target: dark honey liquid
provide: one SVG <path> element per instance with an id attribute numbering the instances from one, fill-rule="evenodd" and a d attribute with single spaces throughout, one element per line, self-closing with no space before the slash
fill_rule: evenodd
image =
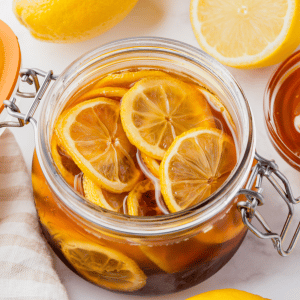
<path id="1" fill-rule="evenodd" d="M 285 154 L 294 161 L 300 165 L 300 133 L 297 129 L 297 124 L 300 123 L 300 116 L 299 121 L 296 117 L 300 115 L 300 69 L 296 69 L 291 75 L 290 74 L 280 87 L 277 93 L 276 97 L 274 101 L 273 112 L 273 119 L 276 130 L 279 137 L 282 142 L 288 149 L 284 149 L 284 147 L 280 147 L 279 141 L 276 141 L 278 145 Z"/>

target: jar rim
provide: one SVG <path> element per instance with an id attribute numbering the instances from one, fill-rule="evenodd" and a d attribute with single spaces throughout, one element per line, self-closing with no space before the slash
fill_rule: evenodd
<path id="1" fill-rule="evenodd" d="M 203 51 L 187 44 L 166 38 L 139 37 L 119 40 L 106 44 L 80 57 L 68 66 L 58 78 L 51 88 L 43 102 L 38 128 L 36 143 L 36 150 L 39 162 L 45 177 L 52 190 L 68 209 L 81 219 L 95 226 L 123 234 L 135 236 L 152 236 L 163 235 L 190 229 L 208 220 L 224 209 L 232 200 L 245 183 L 249 174 L 254 157 L 255 147 L 255 130 L 250 107 L 242 90 L 228 70 L 220 63 Z M 202 67 L 223 82 L 229 89 L 241 106 L 243 111 L 243 124 L 247 130 L 243 140 L 243 151 L 238 165 L 225 184 L 202 203 L 179 212 L 166 215 L 151 217 L 140 217 L 123 215 L 100 208 L 88 202 L 71 188 L 57 173 L 51 159 L 51 153 L 48 148 L 45 134 L 47 106 L 58 82 L 63 81 L 65 77 L 74 75 L 74 70 L 79 67 L 78 74 L 85 61 L 90 62 L 99 57 L 106 58 L 113 55 L 115 56 L 125 51 L 141 51 L 146 49 L 153 51 L 163 51 L 172 53 L 183 59 L 191 61 L 195 64 Z"/>
<path id="2" fill-rule="evenodd" d="M 281 63 L 274 71 L 269 80 L 266 86 L 264 94 L 263 105 L 264 116 L 265 124 L 267 131 L 269 137 L 273 145 L 279 154 L 290 164 L 296 169 L 300 170 L 300 164 L 296 162 L 299 161 L 299 157 L 295 155 L 293 151 L 286 145 L 278 133 L 278 132 L 274 123 L 267 120 L 272 120 L 272 116 L 273 112 L 272 109 L 274 104 L 274 100 L 276 96 L 276 92 L 274 96 L 272 90 L 276 90 L 277 85 L 280 85 L 284 77 L 288 74 L 290 74 L 289 71 L 294 71 L 300 67 L 300 50 L 298 50 Z M 298 67 L 295 67 L 295 63 L 298 63 Z"/>

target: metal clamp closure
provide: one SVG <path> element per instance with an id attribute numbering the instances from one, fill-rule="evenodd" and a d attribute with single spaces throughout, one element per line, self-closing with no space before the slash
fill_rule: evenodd
<path id="1" fill-rule="evenodd" d="M 300 233 L 300 221 L 292 239 L 286 251 L 284 250 L 282 245 L 285 238 L 294 213 L 294 205 L 300 202 L 300 198 L 294 198 L 290 185 L 287 179 L 278 169 L 277 164 L 273 161 L 267 160 L 256 153 L 255 158 L 258 162 L 253 168 L 248 182 L 245 188 L 240 190 L 237 195 L 245 195 L 248 201 L 242 201 L 237 204 L 242 216 L 243 221 L 250 231 L 260 238 L 265 239 L 271 239 L 275 248 L 281 256 L 286 256 L 291 253 L 296 244 L 297 239 Z M 262 194 L 263 190 L 261 186 L 264 178 L 268 180 L 280 195 L 287 205 L 288 207 L 288 215 L 280 234 L 274 233 L 265 220 L 257 210 L 257 206 L 264 205 L 264 198 Z M 265 233 L 259 230 L 251 224 L 251 220 L 255 216 L 264 229 Z"/>
<path id="2" fill-rule="evenodd" d="M 7 110 L 8 114 L 18 119 L 18 121 L 8 121 L 0 123 L 0 127 L 22 127 L 30 122 L 30 120 L 33 116 L 37 108 L 51 81 L 52 80 L 56 80 L 57 76 L 53 75 L 52 71 L 47 72 L 37 69 L 22 69 L 20 72 L 21 81 L 26 83 L 30 85 L 34 84 L 35 88 L 35 92 L 31 93 L 23 92 L 18 87 L 16 95 L 22 98 L 34 98 L 33 102 L 26 114 L 21 113 L 16 103 L 16 98 L 14 97 L 10 100 L 4 100 L 4 105 Z M 38 76 L 42 77 L 44 78 L 41 84 L 40 84 Z"/>

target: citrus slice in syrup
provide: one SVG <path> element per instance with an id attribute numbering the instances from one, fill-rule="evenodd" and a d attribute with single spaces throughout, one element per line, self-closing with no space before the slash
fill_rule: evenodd
<path id="1" fill-rule="evenodd" d="M 146 180 L 139 182 L 133 189 L 129 194 L 127 200 L 127 214 L 135 216 L 152 216 L 159 215 L 163 214 L 157 205 L 155 197 L 155 188 L 151 180 L 147 179 Z"/>
<path id="2" fill-rule="evenodd" d="M 121 105 L 121 118 L 124 129 L 129 139 L 140 151 L 153 158 L 161 160 L 169 147 L 175 138 L 175 137 L 192 128 L 201 126 L 208 127 L 215 127 L 215 123 L 208 104 L 203 96 L 201 96 L 197 90 L 190 85 L 176 79 L 170 77 L 162 78 L 156 78 L 150 77 L 141 80 L 137 83 L 124 95 Z"/>
<path id="3" fill-rule="evenodd" d="M 141 153 L 141 157 L 146 166 L 153 175 L 158 178 L 159 177 L 159 173 L 160 161 L 152 158 L 144 153 Z"/>
<path id="4" fill-rule="evenodd" d="M 85 197 L 91 202 L 103 208 L 116 212 L 123 213 L 123 203 L 124 199 L 128 194 L 128 192 L 122 193 L 121 194 L 115 193 L 110 192 L 102 188 L 91 180 L 85 176 L 83 178 L 83 185 Z"/>
<path id="5" fill-rule="evenodd" d="M 236 131 L 236 126 L 228 110 L 220 100 L 214 95 L 204 88 L 202 87 L 198 87 L 199 90 L 203 95 L 212 108 L 221 113 L 229 128 L 231 132 L 235 133 L 237 130 Z"/>
<path id="6" fill-rule="evenodd" d="M 92 243 L 73 241 L 64 241 L 62 244 L 62 251 L 66 258 L 77 271 L 81 275 L 88 280 L 98 285 L 108 289 L 122 291 L 135 291 L 141 289 L 146 283 L 146 275 L 133 260 L 120 252 L 115 250 L 98 244 Z"/>
<path id="7" fill-rule="evenodd" d="M 141 173 L 136 167 L 133 159 L 136 153 L 136 148 L 130 144 L 122 127 L 119 115 L 120 107 L 120 102 L 103 97 L 83 102 L 75 106 L 64 115 L 61 125 L 56 127 L 64 147 L 77 165 L 85 175 L 101 187 L 115 193 L 120 193 L 131 190 L 140 178 Z"/>
<path id="8" fill-rule="evenodd" d="M 102 88 L 94 88 L 81 96 L 77 99 L 76 98 L 76 102 L 78 102 L 92 99 L 100 97 L 104 97 L 114 99 L 114 100 L 121 99 L 128 90 L 129 89 L 117 87 L 104 87 Z"/>
<path id="9" fill-rule="evenodd" d="M 69 185 L 73 187 L 74 185 L 74 179 L 77 174 L 81 173 L 81 171 L 77 166 L 64 148 L 58 143 L 58 139 L 55 133 L 54 133 L 52 138 L 51 145 L 51 151 L 53 159 L 56 165 L 62 176 Z"/>
<path id="10" fill-rule="evenodd" d="M 171 76 L 166 73 L 161 71 L 153 70 L 142 70 L 138 71 L 129 71 L 118 73 L 108 75 L 100 80 L 99 82 L 95 84 L 94 89 L 96 88 L 105 87 L 114 87 L 131 88 L 135 83 L 144 78 L 149 77 L 166 77 Z"/>
<path id="11" fill-rule="evenodd" d="M 199 203 L 208 197 L 222 185 L 236 165 L 236 152 L 234 142 L 232 138 L 218 129 L 208 128 L 196 128 L 184 133 L 175 140 L 167 152 L 160 166 L 160 174 L 161 190 L 166 204 L 171 212 L 176 212 L 187 208 Z"/>

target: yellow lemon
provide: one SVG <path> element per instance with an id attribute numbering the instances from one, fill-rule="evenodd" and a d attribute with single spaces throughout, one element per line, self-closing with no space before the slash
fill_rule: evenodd
<path id="1" fill-rule="evenodd" d="M 300 28 L 300 0 L 267 0 L 263 1 L 259 0 L 233 0 L 229 1 L 209 0 L 191 0 L 190 11 L 190 17 L 194 33 L 201 48 L 224 64 L 234 67 L 245 68 L 263 67 L 278 63 L 286 58 L 296 49 L 300 42 L 299 28 Z"/>
<path id="2" fill-rule="evenodd" d="M 242 291 L 235 289 L 219 289 L 221 290 L 216 290 L 207 292 L 187 299 L 188 300 L 264 300 L 271 300 L 260 296 L 256 295 L 243 291 Z"/>
<path id="3" fill-rule="evenodd" d="M 14 0 L 13 5 L 14 12 L 20 22 L 29 29 L 32 35 L 36 38 L 47 41 L 52 42 L 66 43 L 77 42 L 90 39 L 99 35 L 110 29 L 122 20 L 134 7 L 138 0 L 88 0 L 84 1 L 74 0 Z"/>

